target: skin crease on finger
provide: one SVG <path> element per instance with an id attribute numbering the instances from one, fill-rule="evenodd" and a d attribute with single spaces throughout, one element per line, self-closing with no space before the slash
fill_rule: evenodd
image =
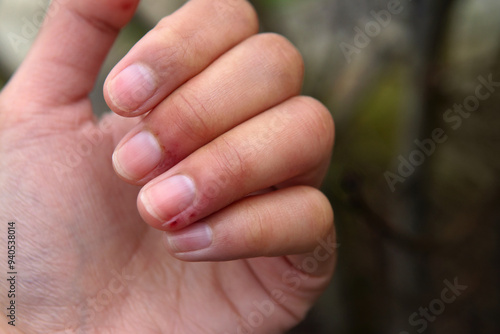
<path id="1" fill-rule="evenodd" d="M 118 31 L 131 17 L 137 1 L 123 0 L 63 0 L 52 2 L 54 14 L 43 28 L 30 54 L 0 96 L 0 118 L 9 123 L 0 135 L 0 222 L 16 221 L 19 238 L 19 294 L 16 300 L 18 320 L 15 329 L 2 320 L 0 327 L 4 333 L 26 333 L 87 334 L 228 333 L 241 332 L 263 305 L 273 308 L 255 329 L 255 333 L 284 333 L 300 321 L 329 282 L 335 260 L 332 208 L 325 196 L 302 180 L 291 180 L 285 189 L 248 197 L 241 193 L 215 213 L 207 212 L 206 222 L 212 227 L 214 247 L 204 254 L 183 253 L 176 258 L 164 246 L 166 234 L 149 227 L 140 217 L 136 203 L 140 188 L 126 183 L 117 176 L 112 167 L 111 156 L 116 144 L 140 118 L 126 120 L 117 115 L 108 116 L 96 123 L 88 96 L 101 65 Z M 282 165 L 307 166 L 312 171 L 329 159 L 333 124 L 325 119 L 326 108 L 308 98 L 309 107 L 285 96 L 281 116 L 291 112 L 295 115 L 284 122 L 268 122 L 274 111 L 269 109 L 257 111 L 244 125 L 216 136 L 235 135 L 224 147 L 224 139 L 213 148 L 206 148 L 207 143 L 200 143 L 187 165 L 198 166 L 199 173 L 217 171 L 218 161 L 231 160 L 236 139 L 241 143 L 259 142 L 252 165 L 260 168 L 251 182 L 276 173 L 275 159 L 282 155 Z M 248 19 L 254 14 L 244 0 L 190 0 L 177 15 L 166 18 L 153 33 L 161 44 L 162 28 L 177 20 L 181 35 L 188 36 L 209 20 L 214 27 L 210 41 L 224 41 L 224 34 L 234 33 L 228 15 L 235 15 L 241 10 Z M 195 40 L 179 39 L 195 49 L 192 58 L 202 57 L 201 66 L 183 76 L 171 77 L 170 88 L 179 89 L 190 78 L 202 74 L 210 63 L 247 39 L 251 32 L 247 30 L 206 58 L 206 44 L 188 44 Z M 212 162 L 196 159 L 203 150 L 216 154 Z M 221 197 L 239 188 L 243 183 L 231 182 Z M 153 51 L 144 52 L 139 42 L 136 52 L 158 60 Z M 0 305 L 8 305 L 7 294 L 1 294 Z M 267 126 L 270 131 L 258 132 L 259 124 Z M 166 246 L 187 246 L 173 242 Z M 7 273 L 5 260 L 0 269 Z M 56 5 L 65 6 L 65 10 L 56 10 Z M 172 124 L 162 124 L 166 132 Z M 160 95 L 154 106 L 166 97 Z M 9 283 L 3 279 L 2 291 Z M 178 50 L 190 50 L 183 44 Z M 183 68 L 177 62 L 171 68 Z M 324 137 L 324 143 L 317 142 L 318 137 Z M 190 238 L 188 247 L 195 245 Z M 281 152 L 271 152 L 273 147 Z"/>

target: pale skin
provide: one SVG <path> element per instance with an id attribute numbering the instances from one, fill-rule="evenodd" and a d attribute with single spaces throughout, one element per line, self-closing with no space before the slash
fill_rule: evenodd
<path id="1" fill-rule="evenodd" d="M 17 250 L 16 327 L 9 326 L 5 319 L 0 322 L 3 333 L 236 333 L 250 327 L 254 333 L 283 333 L 298 323 L 331 280 L 336 254 L 327 247 L 334 239 L 333 214 L 330 203 L 318 189 L 328 167 L 334 137 L 333 122 L 327 109 L 313 98 L 300 96 L 304 66 L 299 53 L 285 38 L 271 34 L 258 34 L 258 21 L 252 7 L 244 0 L 193 0 L 158 24 L 111 70 L 103 90 L 112 113 L 96 121 L 88 97 L 102 63 L 120 29 L 131 19 L 139 0 L 56 0 L 30 54 L 0 95 L 0 223 L 16 222 Z M 0 295 L 2 308 L 10 304 L 6 293 Z M 9 271 L 5 260 L 1 262 L 1 273 Z M 7 280 L 1 280 L 2 291 L 8 291 Z M 6 242 L 6 227 L 1 239 Z"/>

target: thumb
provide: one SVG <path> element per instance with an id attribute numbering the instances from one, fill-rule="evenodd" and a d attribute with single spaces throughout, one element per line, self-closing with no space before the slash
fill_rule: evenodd
<path id="1" fill-rule="evenodd" d="M 25 60 L 6 88 L 6 93 L 13 93 L 16 101 L 26 99 L 30 105 L 45 106 L 63 106 L 76 103 L 86 98 L 93 88 L 97 76 L 100 68 L 119 31 L 132 17 L 140 0 L 53 0 L 47 13 L 45 20 L 38 37 Z M 17 112 L 30 112 L 26 110 Z"/>

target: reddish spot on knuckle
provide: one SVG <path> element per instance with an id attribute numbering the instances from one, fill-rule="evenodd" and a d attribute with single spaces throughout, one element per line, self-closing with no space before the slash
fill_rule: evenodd
<path id="1" fill-rule="evenodd" d="M 134 3 L 130 2 L 124 2 L 126 3 L 122 3 L 121 8 L 124 11 L 128 11 L 132 9 L 134 5 Z"/>
<path id="2" fill-rule="evenodd" d="M 122 12 L 128 12 L 135 9 L 135 8 L 139 1 L 135 0 L 111 0 L 113 1 L 108 0 L 108 2 L 110 10 L 114 10 L 114 11 L 118 10 Z M 101 4 L 104 1 L 100 0 Z"/>
<path id="3" fill-rule="evenodd" d="M 131 18 L 139 2 L 138 0 L 94 0 L 90 1 L 76 2 L 76 7 L 71 9 L 80 17 L 96 28 L 106 33 L 112 32 L 115 33 L 125 25 Z"/>

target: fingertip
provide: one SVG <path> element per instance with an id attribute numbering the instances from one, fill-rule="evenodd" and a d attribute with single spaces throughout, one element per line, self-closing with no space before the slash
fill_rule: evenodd
<path id="1" fill-rule="evenodd" d="M 148 184 L 140 191 L 137 202 L 139 212 L 145 221 L 154 228 L 165 231 L 175 231 L 186 227 L 192 222 L 190 212 L 196 197 L 196 186 L 193 180 L 189 176 L 179 174 L 171 176 L 164 176 L 153 181 Z"/>
<path id="2" fill-rule="evenodd" d="M 152 208 L 149 197 L 143 188 L 139 193 L 137 201 L 137 206 L 140 214 L 143 219 L 151 226 L 156 228 L 160 228 L 162 224 L 162 220 L 155 212 Z"/>
<path id="3" fill-rule="evenodd" d="M 142 63 L 134 63 L 121 70 L 117 74 L 111 73 L 108 77 L 105 82 L 103 91 L 105 100 L 112 111 L 122 116 L 129 117 L 134 117 L 143 114 L 145 111 L 140 108 L 156 93 L 158 86 L 158 81 L 154 72 L 150 67 Z"/>
<path id="4" fill-rule="evenodd" d="M 152 173 L 161 162 L 163 157 L 163 150 L 156 137 L 149 131 L 140 128 L 130 133 L 126 138 L 125 137 L 115 150 L 112 157 L 113 165 L 116 172 L 121 178 L 126 180 L 131 183 L 138 184 L 142 183 L 145 178 Z"/>
<path id="5" fill-rule="evenodd" d="M 183 260 L 203 260 L 210 252 L 210 247 L 212 246 L 214 239 L 214 234 L 210 225 L 204 222 L 199 222 L 178 231 L 166 232 L 163 239 L 165 246 L 172 255 Z"/>

